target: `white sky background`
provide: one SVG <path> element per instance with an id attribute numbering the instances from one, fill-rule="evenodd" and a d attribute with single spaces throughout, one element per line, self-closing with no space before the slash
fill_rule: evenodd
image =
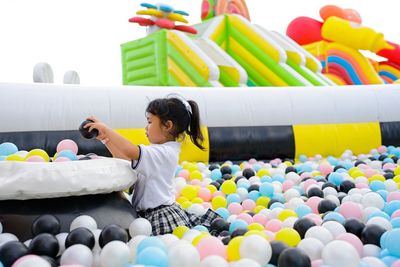
<path id="1" fill-rule="evenodd" d="M 46 62 L 51 65 L 54 73 L 54 81 L 58 84 L 62 83 L 64 73 L 69 70 L 75 70 L 80 74 L 81 85 L 122 85 L 122 74 L 120 44 L 145 36 L 145 29 L 135 24 L 129 23 L 128 19 L 135 16 L 135 12 L 141 8 L 139 3 L 148 2 L 153 4 L 161 2 L 172 6 L 177 9 L 187 11 L 191 16 L 187 18 L 192 25 L 200 22 L 201 0 L 169 0 L 159 1 L 149 0 L 145 1 L 131 0 L 0 0 L 0 82 L 16 82 L 29 83 L 33 82 L 32 74 L 34 65 L 39 62 Z M 285 33 L 288 23 L 298 16 L 306 16 L 320 20 L 319 9 L 326 4 L 332 4 L 345 8 L 352 8 L 358 11 L 361 15 L 364 25 L 384 34 L 385 39 L 400 44 L 400 31 L 399 4 L 398 0 L 302 0 L 246 0 L 252 22 L 260 25 L 267 29 Z"/>

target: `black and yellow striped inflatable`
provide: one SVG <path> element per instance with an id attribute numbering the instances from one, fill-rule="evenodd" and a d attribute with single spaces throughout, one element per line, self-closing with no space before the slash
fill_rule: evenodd
<path id="1" fill-rule="evenodd" d="M 52 156 L 55 152 L 57 143 L 64 139 L 74 139 L 78 144 L 81 154 L 92 152 L 102 155 L 111 156 L 99 141 L 83 139 L 77 130 L 81 122 L 90 115 L 96 116 L 134 142 L 148 144 L 144 131 L 146 122 L 144 113 L 148 102 L 153 99 L 165 96 L 170 93 L 178 93 L 188 99 L 193 99 L 199 104 L 207 151 L 201 151 L 187 141 L 183 141 L 181 160 L 204 161 L 245 160 L 251 158 L 263 159 L 282 158 L 293 158 L 303 154 L 312 156 L 316 154 L 338 156 L 346 149 L 350 149 L 356 154 L 365 153 L 381 145 L 391 145 L 400 146 L 400 85 L 358 86 L 325 87 L 235 88 L 203 88 L 124 86 L 116 87 L 88 87 L 77 85 L 31 84 L 16 84 L 0 83 L 1 104 L 0 109 L 0 142 L 14 142 L 22 151 L 37 148 L 45 149 Z"/>

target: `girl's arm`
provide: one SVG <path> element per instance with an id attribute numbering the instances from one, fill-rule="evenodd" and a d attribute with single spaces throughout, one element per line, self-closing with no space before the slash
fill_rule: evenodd
<path id="1" fill-rule="evenodd" d="M 107 148 L 111 153 L 113 157 L 128 160 L 138 160 L 140 151 L 137 145 L 132 143 L 124 137 L 94 117 L 91 117 L 87 119 L 91 121 L 92 119 L 93 123 L 89 123 L 84 126 L 84 128 L 89 128 L 89 131 L 96 129 L 99 131 L 99 135 L 95 138 L 99 140 L 104 144 L 105 144 Z"/>

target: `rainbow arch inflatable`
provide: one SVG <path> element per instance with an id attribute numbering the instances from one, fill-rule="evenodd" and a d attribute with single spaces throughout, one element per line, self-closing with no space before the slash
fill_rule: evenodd
<path id="1" fill-rule="evenodd" d="M 144 111 L 149 100 L 166 95 L 173 92 L 181 94 L 188 99 L 193 99 L 199 104 L 204 131 L 206 151 L 202 151 L 187 142 L 183 142 L 181 160 L 212 162 L 216 161 L 249 159 L 253 157 L 258 159 L 293 158 L 303 154 L 311 156 L 318 154 L 325 156 L 340 156 L 344 150 L 349 149 L 358 154 L 366 153 L 382 144 L 400 146 L 400 114 L 397 107 L 400 102 L 400 85 L 370 86 L 325 87 L 231 88 L 152 87 L 138 86 L 100 87 L 89 87 L 73 85 L 0 83 L 0 95 L 3 103 L 0 107 L 1 120 L 0 129 L 0 142 L 13 142 L 21 149 L 43 148 L 50 154 L 54 154 L 58 142 L 67 138 L 75 140 L 84 153 L 94 152 L 100 155 L 110 156 L 104 146 L 98 141 L 82 139 L 77 129 L 81 122 L 89 115 L 95 115 L 132 141 L 138 143 L 148 144 L 144 131 L 145 121 Z"/>

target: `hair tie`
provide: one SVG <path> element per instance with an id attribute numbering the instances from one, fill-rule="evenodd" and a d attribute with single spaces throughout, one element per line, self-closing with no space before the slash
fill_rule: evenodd
<path id="1" fill-rule="evenodd" d="M 181 101 L 184 105 L 190 116 L 192 115 L 192 109 L 188 101 L 182 96 L 178 94 L 174 93 L 170 94 L 169 95 L 168 93 L 167 98 L 175 98 Z"/>

